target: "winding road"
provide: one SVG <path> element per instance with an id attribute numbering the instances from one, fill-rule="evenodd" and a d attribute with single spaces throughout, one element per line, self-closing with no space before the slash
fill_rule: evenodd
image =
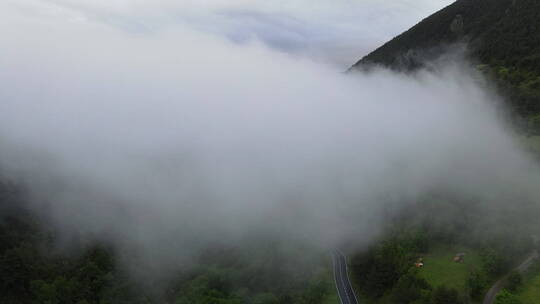
<path id="1" fill-rule="evenodd" d="M 348 276 L 346 256 L 338 250 L 332 252 L 334 278 L 336 287 L 340 300 L 340 304 L 358 304 L 358 302 L 350 281 Z M 508 274 L 495 283 L 486 294 L 482 303 L 485 304 L 493 304 L 496 298 L 496 296 L 504 287 L 509 274 Z M 521 273 L 525 272 L 534 262 L 534 261 L 540 257 L 539 253 L 535 251 L 526 258 L 515 270 Z"/>
<path id="2" fill-rule="evenodd" d="M 510 274 L 508 274 L 502 278 L 495 283 L 486 294 L 483 301 L 483 304 L 494 304 L 497 294 L 504 288 L 506 281 Z M 538 252 L 535 251 L 530 255 L 516 268 L 514 270 L 520 273 L 525 272 L 533 263 L 539 256 Z"/>
<path id="3" fill-rule="evenodd" d="M 348 276 L 346 258 L 344 254 L 337 250 L 335 250 L 332 254 L 334 274 L 334 278 L 337 290 L 340 300 L 341 304 L 358 304 L 358 302 Z"/>

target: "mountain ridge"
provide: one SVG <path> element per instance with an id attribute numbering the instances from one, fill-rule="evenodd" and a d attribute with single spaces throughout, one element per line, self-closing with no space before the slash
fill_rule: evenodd
<path id="1" fill-rule="evenodd" d="M 444 53 L 448 45 L 463 43 L 467 45 L 467 57 L 473 62 L 477 63 L 477 68 L 496 81 L 501 91 L 508 101 L 512 110 L 521 117 L 525 117 L 530 128 L 540 130 L 540 16 L 540 0 L 458 0 L 452 4 L 433 14 L 364 57 L 351 67 L 350 71 L 365 69 L 375 65 L 380 65 L 396 70 L 407 72 L 421 67 L 424 62 L 437 59 Z"/>

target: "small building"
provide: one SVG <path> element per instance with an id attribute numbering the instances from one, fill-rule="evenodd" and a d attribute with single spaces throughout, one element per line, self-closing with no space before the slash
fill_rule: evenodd
<path id="1" fill-rule="evenodd" d="M 453 259 L 453 261 L 457 263 L 461 263 L 465 261 L 464 260 L 466 254 L 464 253 L 457 253 Z"/>

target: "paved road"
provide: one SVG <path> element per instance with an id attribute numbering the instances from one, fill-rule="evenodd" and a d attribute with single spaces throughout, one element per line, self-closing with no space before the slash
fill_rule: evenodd
<path id="1" fill-rule="evenodd" d="M 337 250 L 332 253 L 333 260 L 334 278 L 339 297 L 342 304 L 358 304 L 356 297 L 348 276 L 346 257 L 339 251 Z"/>
<path id="2" fill-rule="evenodd" d="M 496 282 L 490 289 L 486 294 L 483 301 L 483 304 L 493 304 L 495 300 L 498 293 L 503 289 L 509 274 L 508 274 Z M 533 263 L 539 256 L 537 251 L 528 256 L 526 260 L 519 265 L 515 270 L 521 273 L 525 272 Z"/>

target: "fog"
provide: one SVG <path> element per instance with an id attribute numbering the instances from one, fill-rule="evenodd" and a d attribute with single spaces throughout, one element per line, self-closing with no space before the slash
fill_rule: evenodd
<path id="1" fill-rule="evenodd" d="M 105 22 L 77 18 L 72 14 L 49 13 L 37 8 L 52 2 L 29 3 L 34 11 L 7 4 L 0 22 L 0 162 L 3 177 L 21 182 L 30 190 L 32 208 L 61 230 L 64 240 L 81 234 L 114 242 L 118 247 L 136 250 L 141 263 L 149 263 L 162 270 L 172 264 L 183 266 L 204 247 L 218 243 L 240 244 L 242 239 L 264 234 L 330 249 L 344 243 L 365 244 L 378 234 L 388 213 L 397 212 L 426 192 L 441 188 L 466 195 L 489 195 L 495 197 L 511 188 L 521 197 L 536 198 L 537 169 L 499 118 L 496 106 L 500 100 L 486 81 L 461 59 L 457 47 L 451 60 L 434 63 L 431 69 L 407 76 L 381 69 L 368 73 L 343 74 L 337 66 L 305 53 L 305 57 L 270 45 L 262 38 L 239 43 L 227 36 L 181 24 L 159 28 L 149 33 L 134 33 Z"/>

